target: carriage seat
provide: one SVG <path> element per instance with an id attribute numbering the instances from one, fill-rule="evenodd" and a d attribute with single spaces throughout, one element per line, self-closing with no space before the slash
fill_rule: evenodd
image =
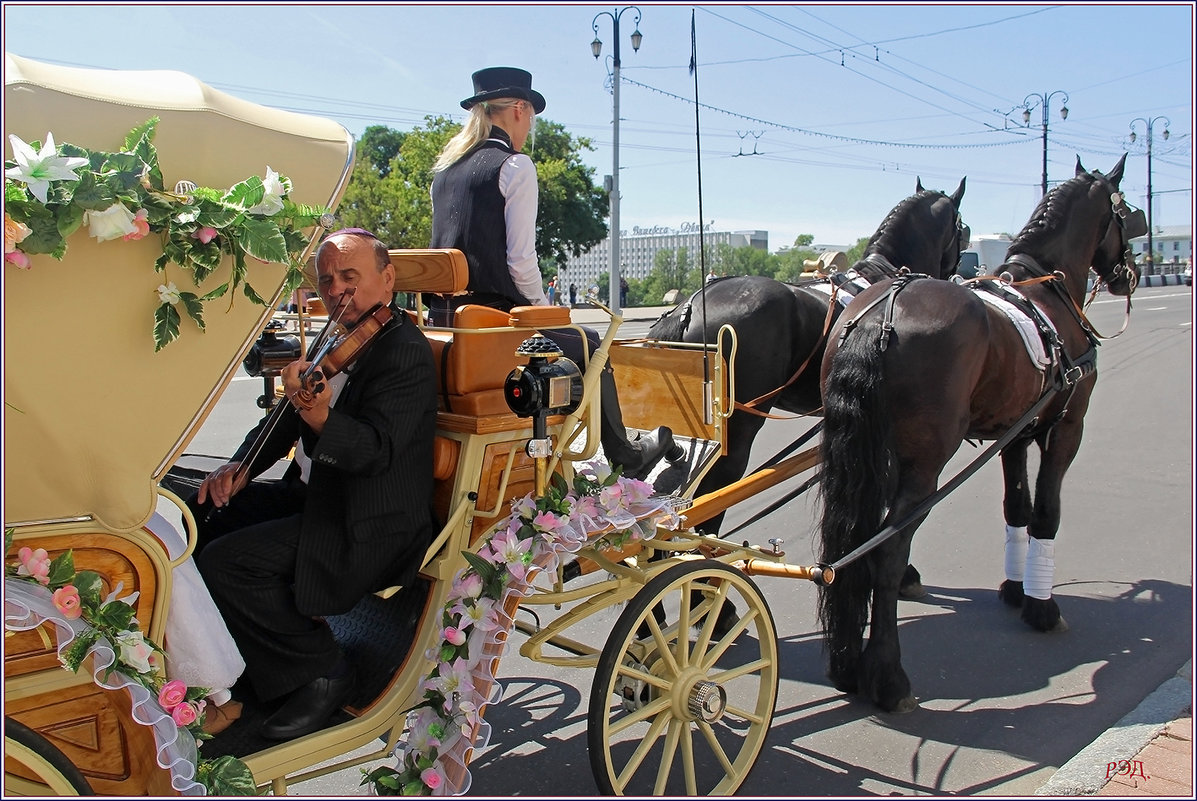
<path id="1" fill-rule="evenodd" d="M 426 329 L 425 333 L 432 348 L 439 375 L 440 406 L 443 411 L 472 416 L 510 415 L 503 391 L 505 381 L 510 372 L 524 361 L 515 352 L 530 333 L 526 328 L 550 328 L 570 325 L 569 309 L 563 307 L 535 306 L 517 307 L 508 312 L 484 306 L 468 304 L 456 309 L 452 328 L 459 329 L 454 331 Z M 460 329 L 500 329 L 517 327 L 525 330 L 488 330 L 473 334 Z"/>

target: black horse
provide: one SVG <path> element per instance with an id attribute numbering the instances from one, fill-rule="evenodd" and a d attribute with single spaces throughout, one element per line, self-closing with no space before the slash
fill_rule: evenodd
<path id="1" fill-rule="evenodd" d="M 718 459 L 699 484 L 697 495 L 715 491 L 741 478 L 745 474 L 753 441 L 773 406 L 798 415 L 817 412 L 822 405 L 818 370 L 824 347 L 829 320 L 834 320 L 844 307 L 839 304 L 829 309 L 831 280 L 814 279 L 791 284 L 760 276 L 737 276 L 715 280 L 658 319 L 647 334 L 649 339 L 693 343 L 713 343 L 722 325 L 731 325 L 737 333 L 739 355 L 735 369 L 735 411 L 729 419 L 727 431 L 728 453 Z M 955 272 L 962 250 L 969 245 L 969 233 L 958 212 L 965 189 L 964 178 L 952 195 L 926 189 L 916 180 L 916 192 L 893 208 L 867 243 L 863 258 L 851 268 L 857 274 L 856 286 L 897 274 L 901 269 L 945 279 Z M 707 534 L 718 534 L 723 514 L 717 515 L 699 526 Z M 839 294 L 841 302 L 851 299 L 855 285 L 844 285 Z M 760 398 L 751 411 L 743 407 Z"/>
<path id="2" fill-rule="evenodd" d="M 879 282 L 858 295 L 833 332 L 822 363 L 823 399 L 821 560 L 837 569 L 831 584 L 820 589 L 819 611 L 830 661 L 829 676 L 839 690 L 861 694 L 888 711 L 908 711 L 917 705 L 900 662 L 897 617 L 899 585 L 908 561 L 912 536 L 935 502 L 940 472 L 965 439 L 996 440 L 990 449 L 1000 449 L 1005 485 L 1004 511 L 1007 528 L 1007 579 L 1000 594 L 1009 603 L 1022 606 L 1022 618 L 1041 631 L 1064 628 L 1058 607 L 1051 596 L 1054 538 L 1059 525 L 1061 482 L 1079 447 L 1085 415 L 1096 378 L 1096 338 L 1081 309 L 1090 266 L 1114 295 L 1130 296 L 1139 280 L 1127 242 L 1146 230 L 1141 213 L 1129 211 L 1119 191 L 1126 155 L 1108 175 L 1086 172 L 1078 159 L 1075 177 L 1049 192 L 1011 246 L 999 280 L 977 280 L 972 287 L 944 281 L 898 279 Z M 1027 475 L 1027 450 L 1032 441 L 1040 447 L 1040 462 L 1033 502 Z M 1031 333 L 1024 338 L 1014 320 L 1029 320 Z M 870 625 L 867 647 L 862 640 L 866 620 Z"/>

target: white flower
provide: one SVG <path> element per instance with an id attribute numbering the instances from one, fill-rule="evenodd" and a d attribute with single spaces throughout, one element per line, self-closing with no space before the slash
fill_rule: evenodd
<path id="1" fill-rule="evenodd" d="M 150 658 L 153 653 L 153 649 L 144 639 L 141 633 L 137 631 L 124 631 L 117 636 L 117 642 L 120 648 L 119 660 L 140 673 L 145 673 L 151 670 Z"/>
<path id="2" fill-rule="evenodd" d="M 262 201 L 247 210 L 248 213 L 272 216 L 283 209 L 282 197 L 285 191 L 278 174 L 268 166 L 263 182 L 265 191 Z"/>
<path id="3" fill-rule="evenodd" d="M 89 234 L 101 242 L 123 237 L 137 232 L 137 227 L 134 223 L 134 215 L 122 203 L 118 202 L 103 211 L 87 211 L 84 217 L 84 221 L 89 227 Z"/>
<path id="4" fill-rule="evenodd" d="M 51 181 L 60 180 L 78 181 L 80 177 L 72 171 L 90 164 L 88 160 L 80 157 L 58 157 L 52 134 L 48 131 L 40 151 L 34 151 L 32 147 L 12 133 L 9 137 L 17 166 L 5 171 L 5 176 L 25 183 L 32 194 L 44 205 L 47 201 L 47 193 Z"/>
<path id="5" fill-rule="evenodd" d="M 167 282 L 169 283 L 157 286 L 157 292 L 160 300 L 163 304 L 174 305 L 180 302 L 180 294 L 178 289 L 174 282 Z"/>

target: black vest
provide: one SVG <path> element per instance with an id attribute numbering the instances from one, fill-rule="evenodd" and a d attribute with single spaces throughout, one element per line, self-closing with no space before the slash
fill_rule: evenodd
<path id="1" fill-rule="evenodd" d="M 499 175 L 503 164 L 516 153 L 507 134 L 499 128 L 492 128 L 490 137 L 453 165 L 435 175 L 431 190 L 433 214 L 430 248 L 456 248 L 465 254 L 469 268 L 468 290 L 473 293 L 496 295 L 509 299 L 513 305 L 527 305 L 532 302 L 521 294 L 511 277 L 507 262 L 507 234 L 504 214 L 505 199 L 499 189 Z"/>

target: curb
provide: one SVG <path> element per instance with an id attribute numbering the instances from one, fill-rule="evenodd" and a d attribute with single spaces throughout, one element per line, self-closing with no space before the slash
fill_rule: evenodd
<path id="1" fill-rule="evenodd" d="M 1109 763 L 1133 759 L 1172 721 L 1192 707 L 1193 692 L 1191 659 L 1172 678 L 1167 680 L 1130 712 L 1060 768 L 1051 779 L 1035 792 L 1035 796 L 1071 796 L 1094 795 L 1107 783 L 1106 769 Z"/>

